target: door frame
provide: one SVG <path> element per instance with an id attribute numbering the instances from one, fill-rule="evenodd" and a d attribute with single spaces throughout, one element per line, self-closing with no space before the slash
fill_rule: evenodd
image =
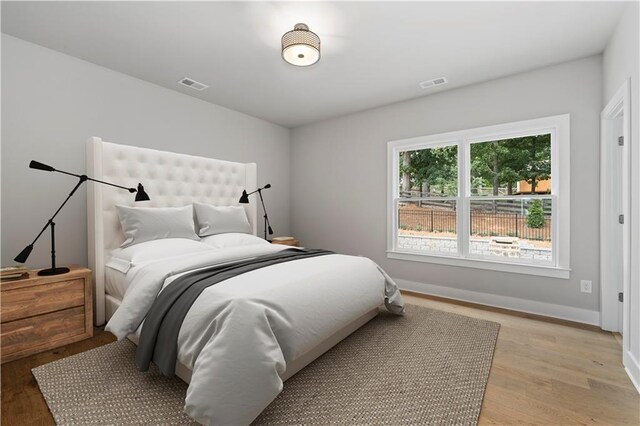
<path id="1" fill-rule="evenodd" d="M 605 330 L 623 332 L 623 350 L 628 350 L 629 340 L 628 336 L 629 324 L 630 299 L 629 295 L 630 279 L 630 157 L 630 83 L 628 78 L 611 98 L 601 113 L 600 170 L 600 319 L 600 327 Z M 617 285 L 605 279 L 611 274 L 614 264 L 608 260 L 607 254 L 612 252 L 612 245 L 616 243 L 612 230 L 622 225 L 623 286 L 624 300 L 622 304 L 622 330 L 619 330 L 618 318 L 619 308 Z M 622 203 L 622 211 L 617 211 L 610 201 L 610 193 L 607 189 L 611 181 L 608 179 L 611 173 L 611 157 L 616 149 L 622 149 L 622 170 L 620 171 Z M 623 129 L 624 145 L 620 148 L 610 142 L 618 136 L 614 134 L 612 121 L 623 116 Z M 624 214 L 624 224 L 620 225 L 618 219 L 618 214 Z"/>

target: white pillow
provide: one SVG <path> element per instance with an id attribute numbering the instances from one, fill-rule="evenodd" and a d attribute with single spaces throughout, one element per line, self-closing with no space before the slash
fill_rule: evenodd
<path id="1" fill-rule="evenodd" d="M 177 238 L 198 239 L 194 229 L 192 206 L 159 208 L 147 207 L 129 207 L 120 205 L 116 205 L 117 210 L 120 221 L 126 240 L 121 246 L 122 248 L 148 241 L 170 238 Z"/>
<path id="2" fill-rule="evenodd" d="M 206 251 L 215 250 L 210 246 L 198 241 L 180 238 L 168 238 L 157 240 L 144 242 L 123 248 L 117 248 L 111 252 L 111 257 L 106 264 L 106 266 L 121 272 L 126 273 L 132 266 L 145 263 L 183 255 L 200 253 Z"/>
<path id="3" fill-rule="evenodd" d="M 201 241 L 210 246 L 216 248 L 225 248 L 243 246 L 258 244 L 270 244 L 269 242 L 252 234 L 238 233 L 224 233 L 226 234 L 221 234 L 204 237 Z"/>
<path id="4" fill-rule="evenodd" d="M 194 202 L 193 206 L 198 227 L 198 235 L 201 237 L 218 234 L 227 233 L 251 233 L 252 230 L 244 208 L 240 206 L 216 206 Z"/>

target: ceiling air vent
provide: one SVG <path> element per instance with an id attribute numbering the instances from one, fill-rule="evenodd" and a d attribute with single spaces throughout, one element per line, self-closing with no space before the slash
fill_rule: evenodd
<path id="1" fill-rule="evenodd" d="M 448 81 L 446 77 L 442 77 L 438 78 L 426 81 L 419 82 L 419 86 L 424 89 L 439 85 L 446 84 Z"/>
<path id="2" fill-rule="evenodd" d="M 186 77 L 179 80 L 178 83 L 195 90 L 202 91 L 208 88 L 209 86 Z"/>

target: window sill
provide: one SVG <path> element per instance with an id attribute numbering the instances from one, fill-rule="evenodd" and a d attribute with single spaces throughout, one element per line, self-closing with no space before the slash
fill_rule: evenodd
<path id="1" fill-rule="evenodd" d="M 531 275 L 565 279 L 569 279 L 571 270 L 567 268 L 539 265 L 510 263 L 481 259 L 474 259 L 434 255 L 418 254 L 409 252 L 393 251 L 387 251 L 387 257 L 391 259 L 415 261 L 461 267 L 480 269 L 503 272 Z"/>

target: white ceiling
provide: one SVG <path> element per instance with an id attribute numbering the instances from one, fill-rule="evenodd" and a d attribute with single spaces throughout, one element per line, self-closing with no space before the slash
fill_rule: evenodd
<path id="1" fill-rule="evenodd" d="M 2 31 L 6 33 L 204 100 L 290 127 L 433 93 L 602 52 L 624 9 L 624 3 L 612 2 L 348 2 L 268 2 L 10 2 L 2 1 Z M 298 22 L 305 22 L 322 39 L 322 57 L 319 63 L 309 68 L 295 68 L 280 58 L 280 37 Z M 178 85 L 176 81 L 184 75 L 211 86 L 200 93 Z M 420 89 L 417 82 L 446 75 L 450 83 L 438 88 Z"/>

